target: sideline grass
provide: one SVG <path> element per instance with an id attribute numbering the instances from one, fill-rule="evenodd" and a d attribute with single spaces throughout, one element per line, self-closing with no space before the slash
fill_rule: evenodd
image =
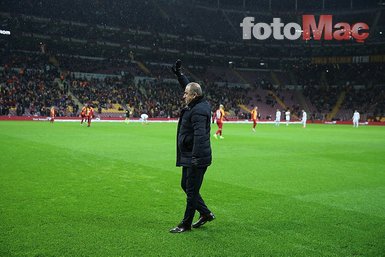
<path id="1" fill-rule="evenodd" d="M 175 167 L 175 140 L 176 124 L 151 124 L 146 126 L 136 123 L 94 123 L 90 129 L 76 123 L 18 122 L 0 122 L 0 256 L 385 256 L 385 127 L 365 127 L 310 125 L 304 130 L 298 125 L 276 128 L 271 125 L 258 125 L 256 134 L 251 131 L 251 124 L 224 124 L 224 140 L 212 140 L 214 163 L 208 170 L 201 193 L 217 217 L 215 221 L 191 232 L 176 235 L 167 231 L 181 220 L 186 199 L 179 186 L 180 169 Z"/>

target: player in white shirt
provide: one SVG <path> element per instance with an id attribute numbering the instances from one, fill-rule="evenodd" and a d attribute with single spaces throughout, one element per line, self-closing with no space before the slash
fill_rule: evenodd
<path id="1" fill-rule="evenodd" d="M 148 115 L 146 114 L 141 114 L 140 119 L 143 125 L 148 124 Z"/>
<path id="2" fill-rule="evenodd" d="M 285 112 L 286 126 L 288 126 L 290 121 L 290 111 L 288 108 L 286 112 Z"/>
<path id="3" fill-rule="evenodd" d="M 352 118 L 353 122 L 353 127 L 358 127 L 360 118 L 360 115 L 358 111 L 356 109 L 355 111 Z"/>
<path id="4" fill-rule="evenodd" d="M 307 112 L 306 114 L 305 110 L 302 110 L 302 118 L 301 122 L 303 126 L 303 128 L 306 128 L 307 116 Z"/>
<path id="5" fill-rule="evenodd" d="M 279 126 L 280 124 L 281 117 L 281 113 L 279 109 L 277 109 L 276 114 L 275 122 L 275 126 Z"/>

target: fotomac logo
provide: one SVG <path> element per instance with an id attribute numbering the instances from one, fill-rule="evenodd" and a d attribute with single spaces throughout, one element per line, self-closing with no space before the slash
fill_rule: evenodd
<path id="1" fill-rule="evenodd" d="M 332 15 L 320 15 L 319 20 L 317 25 L 314 15 L 302 15 L 302 27 L 297 23 L 291 22 L 286 24 L 282 23 L 280 18 L 273 18 L 273 22 L 269 24 L 265 23 L 258 23 L 254 24 L 254 17 L 245 17 L 240 25 L 242 28 L 242 35 L 243 39 L 251 39 L 252 34 L 257 40 L 265 40 L 269 38 L 273 35 L 273 39 L 280 40 L 286 39 L 293 40 L 299 39 L 302 35 L 303 40 L 321 40 L 322 36 L 324 40 L 349 40 L 353 38 L 358 42 L 363 42 L 369 35 L 368 31 L 369 27 L 366 23 L 358 22 L 352 25 L 346 22 L 338 22 L 333 27 L 333 19 Z"/>

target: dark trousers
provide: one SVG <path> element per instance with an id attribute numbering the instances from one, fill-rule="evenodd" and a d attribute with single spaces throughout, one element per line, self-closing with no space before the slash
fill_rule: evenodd
<path id="1" fill-rule="evenodd" d="M 187 202 L 184 217 L 182 224 L 186 226 L 191 226 L 194 216 L 196 210 L 202 215 L 206 215 L 210 213 L 210 211 L 207 207 L 199 192 L 203 181 L 204 175 L 208 167 L 191 168 L 193 167 L 182 167 L 182 173 L 181 186 L 187 196 Z"/>

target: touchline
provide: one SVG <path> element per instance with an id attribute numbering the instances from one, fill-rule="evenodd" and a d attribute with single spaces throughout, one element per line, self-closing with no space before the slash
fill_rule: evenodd
<path id="1" fill-rule="evenodd" d="M 265 23 L 258 23 L 254 24 L 254 17 L 245 17 L 240 25 L 242 28 L 242 38 L 246 40 L 251 39 L 253 34 L 254 39 L 265 40 L 273 36 L 274 39 L 279 40 L 287 39 L 292 40 L 297 40 L 302 36 L 302 40 L 321 40 L 323 35 L 323 40 L 349 40 L 353 38 L 358 42 L 363 42 L 369 35 L 369 26 L 363 22 L 358 22 L 351 25 L 346 22 L 338 22 L 333 26 L 333 15 L 320 15 L 319 20 L 317 25 L 314 15 L 302 15 L 302 28 L 300 24 L 292 22 L 285 24 L 281 22 L 281 18 L 273 18 L 273 22 L 269 24 Z"/>

